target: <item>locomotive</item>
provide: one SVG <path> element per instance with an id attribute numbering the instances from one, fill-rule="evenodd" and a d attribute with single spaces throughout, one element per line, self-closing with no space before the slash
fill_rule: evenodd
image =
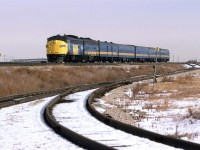
<path id="1" fill-rule="evenodd" d="M 47 38 L 47 43 L 46 48 L 47 58 L 48 62 L 54 63 L 71 62 L 111 62 L 109 63 L 116 62 L 154 62 L 156 61 L 161 62 L 165 62 L 169 61 L 169 50 L 160 48 L 156 48 L 140 46 L 131 45 L 123 44 L 119 44 L 111 42 L 95 40 L 88 38 L 79 37 L 72 35 L 66 35 L 64 34 L 63 36 L 59 35 L 54 36 Z"/>

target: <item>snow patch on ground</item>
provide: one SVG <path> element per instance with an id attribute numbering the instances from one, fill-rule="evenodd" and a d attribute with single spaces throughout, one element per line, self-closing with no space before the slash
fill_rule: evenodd
<path id="1" fill-rule="evenodd" d="M 200 65 L 196 64 L 188 64 L 190 65 L 187 64 L 183 65 L 187 68 L 191 68 L 192 67 L 196 68 L 200 68 Z"/>
<path id="2" fill-rule="evenodd" d="M 175 101 L 177 100 L 171 100 L 166 104 L 168 108 L 159 108 L 159 103 L 155 103 L 152 101 L 149 105 L 147 101 L 134 102 L 127 108 L 131 111 L 136 110 L 143 112 L 145 112 L 145 116 L 140 116 L 140 120 L 136 123 L 137 126 L 154 132 L 166 135 L 175 136 L 181 139 L 188 140 L 193 142 L 200 143 L 200 133 L 199 129 L 200 121 L 200 114 L 195 114 L 195 111 L 193 115 L 192 113 L 192 109 L 198 109 L 200 108 L 195 108 L 200 105 L 200 99 L 199 99 L 191 101 L 183 100 Z M 132 113 L 133 117 L 136 114 Z M 162 102 L 160 102 L 160 105 L 162 105 Z"/>
<path id="3" fill-rule="evenodd" d="M 52 150 L 59 149 L 80 149 L 77 146 L 69 142 L 58 135 L 50 128 L 44 123 L 42 118 L 43 114 L 43 107 L 51 100 L 56 96 L 52 97 L 46 98 L 26 103 L 8 107 L 0 109 L 0 149 L 3 150 L 14 150 L 21 149 L 19 150 L 28 149 L 26 150 L 45 149 Z"/>
<path id="4" fill-rule="evenodd" d="M 197 143 L 200 143 L 200 132 L 199 128 L 200 124 L 200 98 L 196 98 L 192 97 L 186 99 L 176 100 L 172 99 L 172 100 L 161 99 L 155 100 L 148 100 L 149 95 L 141 91 L 139 94 L 134 97 L 134 100 L 129 99 L 129 100 L 122 95 L 116 98 L 115 94 L 113 96 L 113 103 L 115 107 L 118 106 L 118 109 L 122 109 L 126 113 L 130 114 L 134 120 L 137 120 L 134 125 L 160 134 L 167 135 L 175 137 Z M 172 91 L 164 91 L 156 95 L 161 97 L 170 95 L 175 92 L 178 93 L 177 89 Z M 123 88 L 125 89 L 116 89 L 116 91 L 113 90 L 111 93 L 117 93 L 118 90 L 124 90 L 124 95 L 129 95 L 128 91 L 132 90 L 130 89 Z M 108 102 L 104 96 L 101 101 L 105 101 L 104 103 L 112 103 L 112 96 L 111 94 Z M 106 105 L 100 104 L 106 111 Z"/>
<path id="5" fill-rule="evenodd" d="M 132 96 L 133 98 L 133 93 L 132 89 L 128 89 L 128 91 L 124 93 L 127 95 L 127 96 L 131 98 Z"/>
<path id="6" fill-rule="evenodd" d="M 184 67 L 188 69 L 191 68 L 192 68 L 192 66 L 187 64 L 184 64 Z"/>

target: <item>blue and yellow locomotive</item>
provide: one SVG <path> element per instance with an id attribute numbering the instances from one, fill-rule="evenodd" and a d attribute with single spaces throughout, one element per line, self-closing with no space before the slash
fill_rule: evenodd
<path id="1" fill-rule="evenodd" d="M 169 61 L 169 50 L 165 49 L 160 49 L 149 47 L 137 46 L 133 45 L 119 44 L 105 41 L 105 42 L 93 40 L 89 38 L 85 38 L 79 37 L 72 35 L 67 35 L 59 36 L 61 35 L 57 35 L 48 38 L 46 47 L 47 55 L 48 62 L 56 63 L 67 62 L 152 62 L 156 61 L 156 57 L 158 62 L 165 62 Z"/>

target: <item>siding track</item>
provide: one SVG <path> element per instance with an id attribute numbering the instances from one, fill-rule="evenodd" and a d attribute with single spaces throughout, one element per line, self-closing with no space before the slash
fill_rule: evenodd
<path id="1" fill-rule="evenodd" d="M 120 148 L 120 149 L 124 148 L 128 149 L 128 146 L 131 150 L 131 144 L 124 144 L 122 139 L 126 139 L 128 135 L 132 134 L 132 137 L 138 136 L 140 136 L 136 138 L 144 137 L 149 139 L 153 141 L 164 144 L 178 148 L 189 149 L 200 149 L 200 144 L 185 141 L 165 136 L 151 132 L 131 126 L 124 124 L 113 119 L 102 115 L 93 108 L 91 104 L 94 99 L 95 98 L 100 96 L 106 92 L 116 87 L 135 82 L 143 80 L 152 79 L 152 76 L 145 76 L 141 77 L 132 78 L 127 80 L 111 82 L 105 84 L 89 86 L 84 86 L 77 88 L 71 88 L 57 97 L 52 101 L 49 104 L 45 109 L 45 113 L 44 114 L 46 121 L 56 132 L 74 143 L 75 143 L 84 148 L 91 149 L 115 149 Z M 101 129 L 99 123 L 95 123 L 94 126 L 99 128 L 99 131 L 92 131 L 84 134 L 84 129 L 89 128 L 93 128 L 90 126 L 86 127 L 84 122 L 81 126 L 76 126 L 77 124 L 72 123 L 73 121 L 69 116 L 65 116 L 66 120 L 64 122 L 70 123 L 63 125 L 59 123 L 63 121 L 55 118 L 53 111 L 58 105 L 66 104 L 63 99 L 68 95 L 81 91 L 85 91 L 85 90 L 97 88 L 98 86 L 98 90 L 94 92 L 90 95 L 86 104 L 87 108 L 91 114 L 107 125 L 114 127 L 114 128 L 107 130 Z M 119 131 L 115 129 L 119 129 L 127 133 L 120 133 L 120 135 L 127 134 L 124 136 L 119 137 L 121 138 L 115 139 L 109 138 L 109 134 L 115 134 Z M 195 70 L 194 67 L 193 69 L 178 71 L 172 73 L 166 74 L 169 75 L 176 74 L 185 72 Z M 104 138 L 101 139 L 97 137 L 107 132 L 104 131 L 109 131 L 107 135 L 105 134 Z M 80 117 L 82 113 L 80 109 L 80 113 L 74 118 Z M 73 98 L 67 102 L 75 103 L 74 102 Z M 113 141 L 118 141 L 118 145 Z M 72 111 L 71 113 L 72 117 L 74 114 Z M 91 120 L 89 117 L 86 121 Z M 98 135 L 94 137 L 95 133 Z M 159 76 L 165 76 L 164 74 Z M 79 103 L 75 105 L 80 105 Z M 76 130 L 81 129 L 78 131 Z M 169 147 L 167 148 L 173 148 Z"/>

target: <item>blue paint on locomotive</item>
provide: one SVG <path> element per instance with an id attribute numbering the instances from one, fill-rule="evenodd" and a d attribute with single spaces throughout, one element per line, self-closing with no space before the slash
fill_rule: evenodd
<path id="1" fill-rule="evenodd" d="M 143 59 L 149 58 L 150 54 L 150 50 L 149 52 L 150 48 L 146 47 L 137 46 L 136 49 L 136 58 L 145 58 Z"/>
<path id="2" fill-rule="evenodd" d="M 95 41 L 85 41 L 84 44 L 85 55 L 98 56 L 99 48 L 98 47 L 98 43 Z"/>
<path id="3" fill-rule="evenodd" d="M 127 45 L 119 44 L 119 56 L 122 58 L 135 58 L 135 46 L 131 45 Z"/>

